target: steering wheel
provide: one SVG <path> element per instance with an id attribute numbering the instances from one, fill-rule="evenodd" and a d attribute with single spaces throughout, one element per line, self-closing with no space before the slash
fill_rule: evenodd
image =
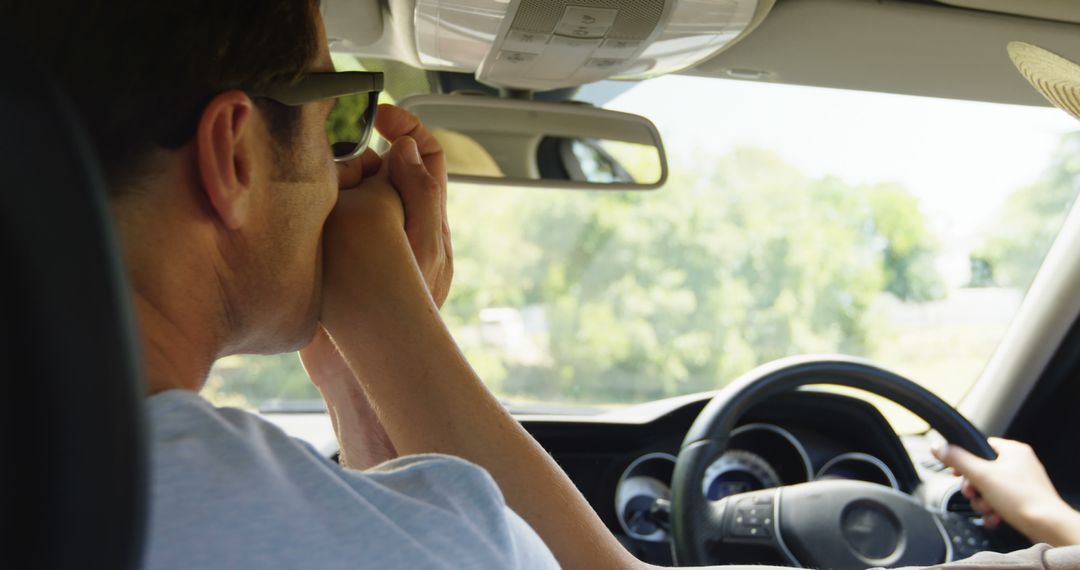
<path id="1" fill-rule="evenodd" d="M 858 359 L 831 356 L 824 358 L 801 357 L 781 360 L 758 367 L 725 387 L 707 404 L 688 431 L 677 458 L 671 486 L 671 532 L 675 561 L 680 565 L 716 565 L 726 542 L 748 543 L 774 547 L 796 566 L 839 569 L 879 566 L 927 566 L 940 564 L 952 558 L 952 541 L 971 534 L 970 521 L 933 512 L 910 495 L 867 482 L 840 480 L 818 481 L 734 495 L 713 502 L 705 497 L 702 483 L 706 468 L 725 452 L 733 428 L 748 409 L 774 395 L 812 384 L 832 384 L 856 388 L 890 399 L 922 418 L 948 441 L 988 460 L 996 457 L 985 436 L 951 406 L 926 389 L 898 375 Z"/>

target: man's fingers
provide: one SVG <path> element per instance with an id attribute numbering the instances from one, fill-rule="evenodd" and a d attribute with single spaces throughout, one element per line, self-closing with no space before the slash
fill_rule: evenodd
<path id="1" fill-rule="evenodd" d="M 993 507 L 984 499 L 980 497 L 977 497 L 969 500 L 973 509 L 983 515 L 991 515 L 994 511 Z"/>
<path id="2" fill-rule="evenodd" d="M 388 178 L 388 168 L 383 167 L 384 159 L 373 151 L 367 151 L 361 156 L 344 163 L 338 163 L 339 190 L 345 191 L 357 188 L 365 181 L 381 178 Z"/>
<path id="3" fill-rule="evenodd" d="M 345 162 L 336 163 L 338 170 L 339 190 L 349 189 L 358 186 L 365 178 L 373 176 L 380 170 L 382 161 L 381 157 L 373 150 L 369 148 L 358 157 Z"/>
<path id="4" fill-rule="evenodd" d="M 381 166 L 382 162 L 380 155 L 371 148 L 367 148 L 359 157 L 360 163 L 361 161 L 364 176 L 371 176 L 378 172 Z"/>
<path id="5" fill-rule="evenodd" d="M 412 138 L 415 142 L 422 160 L 430 175 L 445 186 L 447 174 L 442 146 L 434 136 L 419 120 L 416 116 L 396 106 L 384 104 L 379 106 L 375 122 L 375 127 L 384 138 L 392 143 L 405 136 Z"/>
<path id="6" fill-rule="evenodd" d="M 996 513 L 993 513 L 984 517 L 984 527 L 990 530 L 993 530 L 1000 526 L 1002 519 L 1000 515 Z"/>
<path id="7" fill-rule="evenodd" d="M 441 202 L 445 199 L 443 188 L 427 171 L 421 161 L 417 144 L 412 138 L 407 136 L 398 138 L 391 148 L 389 173 L 391 181 L 400 194 L 405 210 L 405 228 L 409 238 L 414 247 L 441 247 L 440 235 L 443 227 Z M 422 257 L 431 252 L 413 250 L 421 264 L 426 260 Z"/>

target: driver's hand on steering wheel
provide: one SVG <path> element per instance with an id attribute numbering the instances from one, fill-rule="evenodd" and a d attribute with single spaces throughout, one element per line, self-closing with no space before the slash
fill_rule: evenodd
<path id="1" fill-rule="evenodd" d="M 1055 546 L 1080 544 L 1080 514 L 1061 498 L 1031 447 L 1025 443 L 990 437 L 989 442 L 999 456 L 991 462 L 978 457 L 955 445 L 946 445 L 932 449 L 934 456 L 958 475 L 964 477 L 962 492 L 970 501 L 973 508 L 984 516 L 988 528 L 995 528 L 1003 520 L 1022 533 L 1034 543 L 1045 543 Z"/>

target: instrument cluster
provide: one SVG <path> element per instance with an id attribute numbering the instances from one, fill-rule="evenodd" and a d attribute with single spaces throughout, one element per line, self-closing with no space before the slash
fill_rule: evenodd
<path id="1" fill-rule="evenodd" d="M 870 454 L 852 451 L 836 454 L 822 463 L 816 470 L 806 446 L 791 432 L 779 426 L 765 423 L 743 425 L 733 431 L 726 451 L 706 468 L 701 484 L 704 498 L 714 501 L 737 494 L 817 480 L 843 479 L 864 481 L 884 485 L 899 490 L 897 479 L 885 462 Z M 638 458 L 624 471 L 616 488 L 616 513 L 623 529 L 630 538 L 661 543 L 669 538 L 665 524 L 670 497 L 670 486 L 676 458 L 667 453 L 651 453 Z"/>

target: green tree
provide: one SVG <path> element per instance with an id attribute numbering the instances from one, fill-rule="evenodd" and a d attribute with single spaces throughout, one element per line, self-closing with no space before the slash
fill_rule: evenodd
<path id="1" fill-rule="evenodd" d="M 298 356 L 294 353 L 264 356 L 244 355 L 229 356 L 218 361 L 212 371 L 204 393 L 218 404 L 237 405 L 244 407 L 258 407 L 270 400 L 316 400 L 321 397 L 316 388 L 312 385 L 303 369 Z"/>
<path id="2" fill-rule="evenodd" d="M 1059 230 L 1080 188 L 1080 131 L 1064 136 L 1049 167 L 1039 181 L 1018 190 L 1008 197 L 986 232 L 984 243 L 973 255 L 973 263 L 983 267 L 982 282 L 1025 289 L 1029 286 Z"/>
<path id="3" fill-rule="evenodd" d="M 891 184 L 875 186 L 865 189 L 869 202 L 874 230 L 882 245 L 882 262 L 886 280 L 885 289 L 901 300 L 919 302 L 934 300 L 945 296 L 945 287 L 933 264 L 938 248 L 937 243 L 929 229 L 919 207 L 917 199 L 900 186 Z"/>
<path id="4" fill-rule="evenodd" d="M 924 299 L 939 294 L 940 281 L 927 259 L 934 247 L 916 202 L 898 186 L 854 187 L 836 179 L 810 180 L 768 151 L 740 150 L 719 160 L 703 158 L 678 168 L 665 189 L 654 193 L 593 193 L 457 187 L 451 193 L 450 210 L 459 262 L 455 287 L 444 313 L 458 330 L 476 322 L 480 309 L 493 306 L 543 308 L 547 329 L 535 341 L 545 346 L 550 358 L 545 362 L 520 363 L 501 357 L 483 339 L 458 335 L 471 359 L 497 390 L 512 397 L 600 402 L 639 401 L 712 388 L 763 361 L 797 353 L 831 351 L 866 354 L 874 341 L 867 319 L 868 307 L 882 291 L 894 288 L 902 299 Z"/>
<path id="5" fill-rule="evenodd" d="M 673 166 L 668 186 L 656 192 L 584 192 L 491 187 L 451 186 L 448 206 L 456 253 L 455 282 L 443 314 L 473 366 L 498 394 L 514 399 L 592 403 L 636 402 L 715 388 L 761 362 L 794 354 L 820 352 L 872 354 L 877 341 L 869 307 L 885 290 L 904 300 L 924 300 L 939 294 L 940 280 L 929 261 L 935 246 L 914 198 L 896 185 L 856 186 L 835 178 L 811 179 L 770 152 L 742 148 L 722 157 L 700 155 Z M 214 395 L 257 404 L 268 399 L 317 399 L 294 354 L 266 358 L 230 357 L 215 369 Z M 490 322 L 493 308 L 512 308 L 496 314 L 540 314 L 542 322 L 521 324 L 526 340 L 510 347 L 500 324 Z"/>

